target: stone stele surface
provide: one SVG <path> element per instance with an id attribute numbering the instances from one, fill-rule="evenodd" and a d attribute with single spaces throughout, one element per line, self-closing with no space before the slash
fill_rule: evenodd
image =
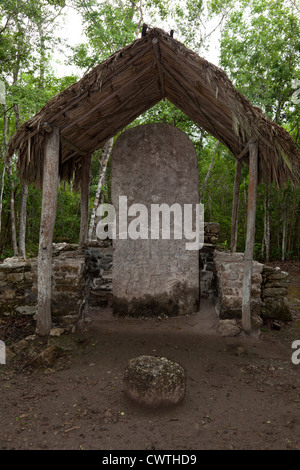
<path id="1" fill-rule="evenodd" d="M 151 204 L 167 204 L 169 207 L 176 203 L 180 205 L 182 217 L 184 217 L 184 204 L 191 204 L 193 209 L 194 223 L 196 206 L 199 202 L 199 187 L 196 151 L 190 139 L 181 131 L 168 124 L 149 124 L 130 129 L 121 134 L 114 146 L 112 153 L 112 200 L 117 216 L 117 235 L 113 243 L 113 309 L 116 316 L 142 316 L 146 317 L 163 315 L 172 316 L 193 314 L 199 310 L 199 250 L 186 250 L 186 243 L 190 241 L 185 238 L 182 224 L 182 239 L 174 239 L 174 219 L 171 211 L 171 226 L 170 239 L 164 239 L 161 231 L 158 239 L 153 239 L 153 227 L 151 213 Z M 147 207 L 148 221 L 144 235 L 145 239 L 119 239 L 119 196 L 126 196 L 128 209 L 134 204 L 142 204 Z M 138 212 L 134 212 L 135 206 L 133 206 L 132 216 L 128 218 L 128 227 L 131 222 L 137 223 Z"/>

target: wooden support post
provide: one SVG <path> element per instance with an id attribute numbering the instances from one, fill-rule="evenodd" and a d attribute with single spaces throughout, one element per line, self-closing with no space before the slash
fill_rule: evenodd
<path id="1" fill-rule="evenodd" d="M 246 238 L 245 257 L 244 271 L 243 288 L 242 311 L 242 323 L 243 329 L 246 334 L 251 334 L 252 330 L 251 319 L 251 299 L 252 277 L 253 254 L 255 235 L 255 227 L 256 207 L 257 191 L 258 169 L 258 141 L 251 141 L 249 144 L 249 175 L 248 198 L 247 234 Z"/>
<path id="2" fill-rule="evenodd" d="M 37 334 L 44 336 L 49 335 L 51 327 L 51 302 L 52 280 L 52 249 L 53 233 L 56 216 L 59 173 L 60 134 L 59 128 L 53 128 L 52 132 L 47 135 L 45 145 L 43 171 L 43 185 L 42 206 L 40 232 L 38 260 L 38 294 L 37 325 L 36 330 Z"/>
<path id="3" fill-rule="evenodd" d="M 89 192 L 90 176 L 90 172 L 91 156 L 86 156 L 82 158 L 81 179 L 80 183 L 81 187 L 81 222 L 80 227 L 79 246 L 83 246 L 87 241 L 88 229 L 89 207 Z"/>
<path id="4" fill-rule="evenodd" d="M 237 160 L 236 163 L 235 175 L 233 193 L 232 219 L 231 222 L 231 241 L 230 246 L 231 252 L 236 252 L 237 246 L 238 217 L 239 199 L 239 194 L 241 174 L 242 165 L 240 161 Z"/>

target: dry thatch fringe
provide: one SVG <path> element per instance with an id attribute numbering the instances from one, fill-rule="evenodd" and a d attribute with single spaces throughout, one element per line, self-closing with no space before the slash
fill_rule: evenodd
<path id="1" fill-rule="evenodd" d="M 34 116 L 23 125 L 11 140 L 9 148 L 9 157 L 15 152 L 19 153 L 18 166 L 20 177 L 27 182 L 42 186 L 43 177 L 42 172 L 45 131 L 43 122 L 60 127 L 62 136 L 59 171 L 61 178 L 70 181 L 75 172 L 76 184 L 80 179 L 81 155 L 90 154 L 125 127 L 137 117 L 165 97 L 178 107 L 197 123 L 230 149 L 237 158 L 252 137 L 259 140 L 259 179 L 281 185 L 289 181 L 298 185 L 300 178 L 300 154 L 290 135 L 282 128 L 267 118 L 259 108 L 252 106 L 250 102 L 236 90 L 232 83 L 222 70 L 199 56 L 163 31 L 158 29 L 151 29 L 145 36 L 113 54 L 110 58 L 97 66 L 76 83 L 68 87 L 52 99 Z M 153 39 L 158 40 L 158 49 L 154 50 Z M 241 160 L 247 163 L 247 152 Z"/>

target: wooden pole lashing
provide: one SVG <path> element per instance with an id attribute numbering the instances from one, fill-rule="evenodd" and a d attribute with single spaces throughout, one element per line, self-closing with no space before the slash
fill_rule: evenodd
<path id="1" fill-rule="evenodd" d="M 252 330 L 251 319 L 251 299 L 252 277 L 253 255 L 255 235 L 255 225 L 256 209 L 257 191 L 258 169 L 258 140 L 249 141 L 249 174 L 248 197 L 247 235 L 246 237 L 245 256 L 244 270 L 243 287 L 242 310 L 242 323 L 243 329 L 246 334 L 251 334 Z"/>
<path id="2" fill-rule="evenodd" d="M 56 216 L 59 175 L 60 132 L 60 128 L 54 127 L 51 133 L 47 134 L 45 138 L 45 145 L 43 169 L 43 183 L 42 206 L 39 243 L 38 264 L 38 278 L 37 282 L 38 290 L 37 320 L 36 333 L 42 336 L 49 335 L 51 327 L 51 302 L 52 280 L 52 249 L 53 233 Z"/>

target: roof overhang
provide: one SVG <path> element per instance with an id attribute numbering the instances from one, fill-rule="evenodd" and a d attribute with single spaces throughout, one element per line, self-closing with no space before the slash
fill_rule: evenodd
<path id="1" fill-rule="evenodd" d="M 9 149 L 9 156 L 18 151 L 19 159 L 18 164 L 20 175 L 26 182 L 42 185 L 42 166 L 45 135 L 55 126 L 60 128 L 61 138 L 60 163 L 60 177 L 69 180 L 80 163 L 82 156 L 90 155 L 140 115 L 165 98 L 178 107 L 198 125 L 224 144 L 236 158 L 248 163 L 248 142 L 252 139 L 259 140 L 259 180 L 275 182 L 278 186 L 289 180 L 297 184 L 300 179 L 300 154 L 292 138 L 284 129 L 268 119 L 260 109 L 254 106 L 242 95 L 236 89 L 223 71 L 199 56 L 169 35 L 160 29 L 150 29 L 144 36 L 119 51 L 97 66 L 76 83 L 68 87 L 52 99 L 34 116 L 22 125 L 11 141 Z"/>

